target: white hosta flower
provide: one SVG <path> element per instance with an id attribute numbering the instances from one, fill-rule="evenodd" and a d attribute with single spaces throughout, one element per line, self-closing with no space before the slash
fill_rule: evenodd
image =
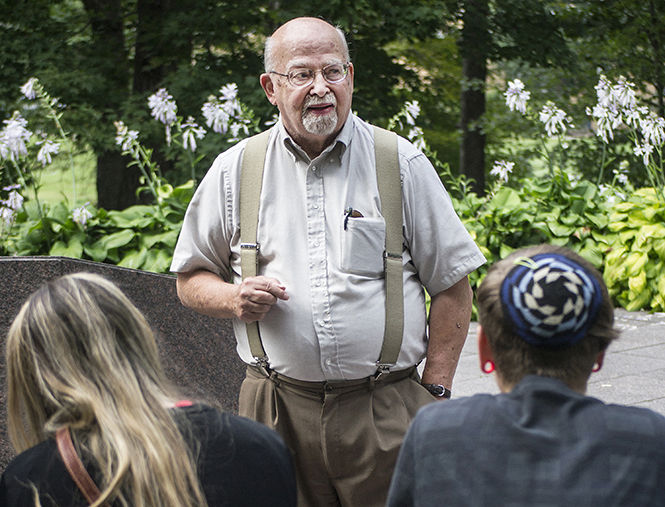
<path id="1" fill-rule="evenodd" d="M 638 108 L 630 108 L 632 109 L 627 109 L 623 111 L 623 120 L 625 124 L 633 128 L 637 128 L 642 120 L 642 117 Z"/>
<path id="2" fill-rule="evenodd" d="M 598 82 L 595 88 L 597 96 L 597 102 L 599 106 L 604 107 L 608 107 L 611 101 L 611 84 L 604 75 L 601 74 Z"/>
<path id="3" fill-rule="evenodd" d="M 613 125 L 617 122 L 608 108 L 599 104 L 597 104 L 593 109 L 587 108 L 586 111 L 587 115 L 592 117 L 596 122 L 596 135 L 602 139 L 604 143 L 608 144 L 613 138 Z"/>
<path id="4" fill-rule="evenodd" d="M 426 147 L 424 137 L 424 133 L 421 127 L 413 126 L 408 133 L 407 137 L 414 145 L 419 150 L 423 151 Z"/>
<path id="5" fill-rule="evenodd" d="M 6 227 L 11 227 L 16 219 L 17 211 L 22 207 L 24 200 L 23 196 L 17 191 L 20 189 L 20 185 L 11 185 L 3 188 L 3 190 L 9 192 L 7 200 L 0 200 L 0 219 L 2 220 Z"/>
<path id="6" fill-rule="evenodd" d="M 16 219 L 16 211 L 10 208 L 4 207 L 0 207 L 0 218 L 6 227 L 11 227 Z"/>
<path id="7" fill-rule="evenodd" d="M 22 207 L 24 200 L 23 196 L 15 189 L 14 189 L 9 192 L 7 200 L 1 201 L 3 205 L 10 209 L 17 211 Z"/>
<path id="8" fill-rule="evenodd" d="M 113 123 L 116 127 L 116 138 L 115 136 L 116 145 L 119 145 L 123 151 L 131 151 L 133 144 L 138 138 L 139 132 L 136 130 L 129 130 L 127 126 L 121 121 L 117 121 Z"/>
<path id="9" fill-rule="evenodd" d="M 220 95 L 219 99 L 223 102 L 234 101 L 237 99 L 238 89 L 237 85 L 235 83 L 231 83 L 223 86 L 220 90 Z"/>
<path id="10" fill-rule="evenodd" d="M 0 132 L 0 156 L 5 159 L 16 160 L 22 155 L 27 155 L 27 148 L 26 144 L 29 140 L 32 134 L 27 128 L 27 121 L 16 111 L 10 120 L 4 120 L 5 127 Z"/>
<path id="11" fill-rule="evenodd" d="M 266 127 L 270 127 L 276 124 L 279 120 L 279 115 L 276 113 L 274 113 L 270 119 L 265 121 L 264 124 Z"/>
<path id="12" fill-rule="evenodd" d="M 93 217 L 92 213 L 86 208 L 90 204 L 89 202 L 77 208 L 72 211 L 72 220 L 76 223 L 80 225 L 81 227 L 85 228 L 88 220 Z"/>
<path id="13" fill-rule="evenodd" d="M 613 173 L 617 182 L 625 186 L 628 182 L 628 176 L 620 166 L 620 170 L 613 169 Z M 623 166 L 623 161 L 622 164 Z"/>
<path id="14" fill-rule="evenodd" d="M 183 131 L 183 147 L 185 150 L 190 149 L 193 153 L 197 147 L 196 138 L 201 139 L 205 136 L 206 130 L 195 123 L 194 118 L 188 116 L 187 122 L 182 125 Z"/>
<path id="15" fill-rule="evenodd" d="M 617 84 L 612 87 L 612 98 L 618 105 L 625 109 L 631 109 L 635 108 L 637 102 L 634 89 L 636 85 L 626 80 L 625 76 L 620 76 L 617 81 Z"/>
<path id="16" fill-rule="evenodd" d="M 37 90 L 36 90 L 38 83 L 39 85 L 37 78 L 31 77 L 20 89 L 23 95 L 27 98 L 31 100 L 35 99 L 37 95 Z"/>
<path id="17" fill-rule="evenodd" d="M 52 155 L 57 154 L 60 148 L 60 145 L 50 140 L 43 141 L 43 143 L 38 153 L 37 158 L 40 163 L 44 166 L 52 162 Z"/>
<path id="18" fill-rule="evenodd" d="M 655 148 L 648 143 L 639 144 L 638 143 L 634 146 L 633 151 L 636 156 L 642 156 L 644 166 L 648 166 L 651 154 Z"/>
<path id="19" fill-rule="evenodd" d="M 526 104 L 530 97 L 530 92 L 524 90 L 524 84 L 520 79 L 516 79 L 509 82 L 507 91 L 505 92 L 506 104 L 509 108 L 512 111 L 516 110 L 524 114 L 526 113 Z"/>
<path id="20" fill-rule="evenodd" d="M 148 98 L 148 104 L 151 110 L 151 115 L 157 120 L 161 122 L 168 127 L 176 121 L 177 106 L 171 95 L 167 92 L 166 88 L 162 88 Z"/>
<path id="21" fill-rule="evenodd" d="M 665 143 L 665 120 L 653 113 L 650 113 L 640 119 L 640 131 L 645 141 L 655 146 L 660 146 Z"/>
<path id="22" fill-rule="evenodd" d="M 493 167 L 490 172 L 490 176 L 495 176 L 501 181 L 505 183 L 509 180 L 509 175 L 512 171 L 514 167 L 514 162 L 505 161 L 501 160 L 502 161 L 495 161 Z"/>
<path id="23" fill-rule="evenodd" d="M 408 125 L 415 126 L 415 120 L 419 115 L 421 110 L 418 101 L 407 101 L 405 104 L 405 113 L 406 121 Z"/>
<path id="24" fill-rule="evenodd" d="M 539 116 L 540 121 L 545 124 L 545 128 L 548 135 L 552 136 L 566 133 L 567 126 L 572 126 L 571 121 L 564 111 L 559 108 L 550 101 L 548 101 L 540 111 Z"/>
<path id="25" fill-rule="evenodd" d="M 219 102 L 212 98 L 202 106 L 202 113 L 206 121 L 206 125 L 215 132 L 221 134 L 226 134 L 229 127 L 230 115 Z"/>
<path id="26" fill-rule="evenodd" d="M 241 114 L 242 110 L 240 103 L 237 97 L 237 86 L 234 82 L 221 88 L 219 97 L 217 99 L 220 105 L 229 116 L 233 116 Z"/>

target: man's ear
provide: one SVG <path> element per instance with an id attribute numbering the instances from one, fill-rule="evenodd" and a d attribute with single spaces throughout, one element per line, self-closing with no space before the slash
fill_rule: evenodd
<path id="1" fill-rule="evenodd" d="M 277 103 L 275 95 L 274 84 L 271 77 L 269 73 L 263 73 L 260 77 L 260 83 L 270 103 L 276 107 Z"/>
<path id="2" fill-rule="evenodd" d="M 478 347 L 480 364 L 481 370 L 488 361 L 494 362 L 494 357 L 486 334 L 482 326 L 478 324 Z"/>
<path id="3" fill-rule="evenodd" d="M 353 90 L 354 82 L 354 68 L 353 63 L 349 62 L 349 67 L 348 71 L 349 75 L 348 78 L 350 81 L 350 83 Z"/>

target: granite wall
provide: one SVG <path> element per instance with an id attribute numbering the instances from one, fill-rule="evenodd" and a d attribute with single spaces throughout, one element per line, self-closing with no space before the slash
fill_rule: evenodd
<path id="1" fill-rule="evenodd" d="M 104 264 L 60 257 L 0 257 L 0 342 L 2 352 L 0 356 L 0 381 L 3 385 L 0 394 L 0 471 L 4 469 L 13 455 L 6 433 L 6 393 L 4 349 L 7 330 L 25 299 L 44 282 L 72 272 L 89 272 L 99 274 L 116 283 L 146 316 L 156 333 L 165 369 L 170 379 L 181 388 L 183 395 L 191 399 L 206 399 L 226 409 L 237 413 L 237 398 L 241 382 L 244 377 L 244 365 L 237 356 L 231 323 L 200 315 L 182 306 L 177 298 L 174 277 L 156 274 Z"/>

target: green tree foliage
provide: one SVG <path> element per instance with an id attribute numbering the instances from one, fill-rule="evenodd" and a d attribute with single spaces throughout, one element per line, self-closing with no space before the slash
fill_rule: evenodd
<path id="1" fill-rule="evenodd" d="M 459 48 L 462 60 L 463 78 L 461 100 L 460 126 L 462 133 L 460 144 L 460 171 L 474 180 L 474 189 L 479 193 L 484 193 L 485 159 L 485 143 L 484 116 L 486 109 L 486 85 L 488 64 L 506 60 L 520 60 L 536 66 L 567 65 L 570 58 L 564 34 L 564 25 L 553 8 L 554 2 L 546 2 L 539 0 L 458 0 L 456 4 L 461 25 Z"/>
<path id="2" fill-rule="evenodd" d="M 0 7 L 8 16 L 3 20 L 0 40 L 2 69 L 12 69 L 3 76 L 0 105 L 5 118 L 9 116 L 19 97 L 18 88 L 31 76 L 35 76 L 68 106 L 64 122 L 77 140 L 92 147 L 97 155 L 99 204 L 107 208 L 122 208 L 136 202 L 135 190 L 139 185 L 138 176 L 112 144 L 114 131 L 113 122 L 121 117 L 138 126 L 143 134 L 149 135 L 148 144 L 156 150 L 154 155 L 167 175 L 182 179 L 188 176 L 163 146 L 163 131 L 151 121 L 144 107 L 146 97 L 165 86 L 178 102 L 180 116 L 201 116 L 198 108 L 208 95 L 226 83 L 237 82 L 242 99 L 265 121 L 275 112 L 265 99 L 257 80 L 262 68 L 261 54 L 263 41 L 278 25 L 295 16 L 318 16 L 340 25 L 349 35 L 352 57 L 358 69 L 354 108 L 371 121 L 384 122 L 400 108 L 393 91 L 417 79 L 416 74 L 394 59 L 383 47 L 390 41 L 399 38 L 414 40 L 432 35 L 441 23 L 444 3 L 440 0 L 400 0 L 389 5 L 380 0 L 366 0 L 352 3 L 335 0 L 316 6 L 300 0 L 287 2 L 251 0 L 235 1 L 194 0 L 41 0 L 19 1 L 1 0 Z M 201 175 L 221 147 L 209 143 L 203 147 L 207 154 L 201 162 Z"/>
<path id="3" fill-rule="evenodd" d="M 660 116 L 665 116 L 665 68 L 662 64 L 665 60 L 665 4 L 660 0 L 606 0 L 602 2 L 572 2 L 568 11 L 580 22 L 579 41 L 575 49 L 580 59 L 589 66 L 603 68 L 604 72 L 613 77 L 623 74 L 637 84 L 646 100 L 656 107 Z"/>

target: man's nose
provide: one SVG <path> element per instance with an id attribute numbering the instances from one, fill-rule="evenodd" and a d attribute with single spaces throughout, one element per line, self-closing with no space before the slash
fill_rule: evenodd
<path id="1" fill-rule="evenodd" d="M 314 94 L 318 96 L 323 96 L 330 91 L 329 84 L 325 79 L 322 72 L 316 72 L 314 76 L 314 80 L 311 86 L 310 94 Z"/>

